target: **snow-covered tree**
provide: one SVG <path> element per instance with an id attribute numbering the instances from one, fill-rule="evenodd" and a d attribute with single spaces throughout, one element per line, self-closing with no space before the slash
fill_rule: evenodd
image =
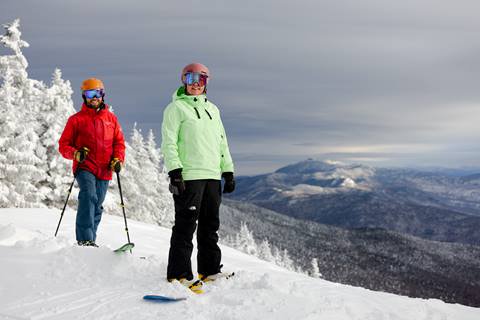
<path id="1" fill-rule="evenodd" d="M 52 78 L 51 86 L 45 90 L 43 101 L 39 101 L 39 107 L 40 111 L 38 115 L 40 143 L 37 148 L 37 155 L 41 160 L 39 167 L 42 171 L 46 173 L 39 182 L 37 186 L 38 192 L 44 195 L 44 203 L 48 206 L 54 205 L 63 201 L 66 195 L 64 186 L 68 185 L 72 181 L 71 166 L 71 162 L 58 155 L 58 141 L 68 119 L 75 111 L 71 97 L 73 91 L 69 81 L 62 80 L 62 75 L 60 69 L 55 69 Z"/>
<path id="2" fill-rule="evenodd" d="M 37 166 L 40 161 L 35 152 L 38 141 L 38 136 L 36 132 L 38 125 L 35 119 L 35 102 L 41 94 L 42 85 L 30 80 L 26 70 L 28 63 L 21 50 L 22 47 L 28 47 L 28 43 L 20 39 L 19 20 L 15 20 L 13 23 L 4 25 L 6 35 L 0 36 L 0 42 L 7 48 L 12 50 L 14 54 L 0 57 L 0 68 L 3 81 L 0 89 L 2 94 L 0 109 L 3 118 L 1 151 L 3 155 L 0 167 L 0 174 L 4 190 L 8 190 L 3 196 L 8 202 L 0 203 L 2 207 L 6 206 L 25 207 L 40 203 L 41 195 L 37 191 L 35 185 L 41 177 L 42 173 Z"/>
<path id="3" fill-rule="evenodd" d="M 21 39 L 21 33 L 19 29 L 20 25 L 20 20 L 16 18 L 12 23 L 3 25 L 5 32 L 4 36 L 0 36 L 0 42 L 7 48 L 13 51 L 13 55 L 0 56 L 0 75 L 5 75 L 9 74 L 13 86 L 17 87 L 19 83 L 25 83 L 28 78 L 27 68 L 28 64 L 27 60 L 22 53 L 21 49 L 25 47 L 29 47 L 29 44 Z"/>
<path id="4" fill-rule="evenodd" d="M 7 171 L 7 159 L 10 158 L 6 155 L 10 152 L 10 144 L 16 128 L 12 113 L 13 107 L 12 100 L 14 97 L 14 90 L 12 84 L 13 83 L 11 74 L 8 70 L 3 76 L 3 83 L 0 87 L 0 163 L 0 207 L 5 207 L 10 204 L 10 182 L 7 183 L 7 178 L 10 179 L 10 176 Z"/>
<path id="5" fill-rule="evenodd" d="M 258 247 L 258 257 L 263 260 L 272 262 L 274 261 L 274 257 L 272 253 L 272 249 L 271 245 L 267 239 L 264 239 L 260 244 Z"/>
<path id="6" fill-rule="evenodd" d="M 288 252 L 286 249 L 282 250 L 278 250 L 275 246 L 273 254 L 278 265 L 290 270 L 295 270 L 295 265 Z"/>
<path id="7" fill-rule="evenodd" d="M 153 164 L 154 168 L 155 178 L 151 185 L 154 189 L 154 195 L 157 211 L 155 215 L 157 223 L 164 226 L 168 226 L 172 225 L 174 220 L 173 199 L 169 190 L 169 179 L 165 169 L 163 158 L 161 151 L 157 146 L 153 130 L 150 129 L 147 139 L 146 146 L 146 151 L 149 157 L 150 162 Z"/>
<path id="8" fill-rule="evenodd" d="M 309 275 L 312 277 L 318 278 L 322 278 L 322 274 L 320 272 L 319 268 L 318 259 L 317 258 L 313 258 L 311 262 L 311 270 L 309 271 Z"/>
<path id="9" fill-rule="evenodd" d="M 165 226 L 171 226 L 173 221 L 173 216 L 174 209 L 173 200 L 168 190 L 168 186 L 167 177 L 161 164 L 161 158 L 160 150 L 156 147 L 154 133 L 149 134 L 149 139 L 146 143 L 141 132 L 135 124 L 130 137 L 130 143 L 127 144 L 125 166 L 121 173 L 121 181 L 124 200 L 128 216 L 137 220 L 153 223 Z M 115 213 L 119 211 L 117 205 L 110 200 L 115 199 L 119 199 L 117 188 L 115 182 L 111 187 L 111 195 L 105 206 L 107 212 Z"/>
<path id="10" fill-rule="evenodd" d="M 257 243 L 253 234 L 249 229 L 246 223 L 241 222 L 239 231 L 237 234 L 228 236 L 221 242 L 236 249 L 259 258 L 266 261 L 272 262 L 287 269 L 299 272 L 304 273 L 299 267 L 296 267 L 294 262 L 286 249 L 282 250 L 271 244 L 266 238 Z"/>
<path id="11" fill-rule="evenodd" d="M 245 223 L 242 223 L 241 226 L 239 233 L 236 235 L 235 244 L 235 248 L 236 248 L 248 254 L 256 256 L 258 252 L 257 246 L 255 242 L 255 240 L 251 231 L 250 231 Z"/>
<path id="12" fill-rule="evenodd" d="M 73 91 L 69 81 L 64 80 L 59 69 L 54 70 L 50 86 L 33 79 L 29 79 L 27 71 L 28 63 L 21 50 L 29 44 L 21 40 L 20 23 L 18 19 L 12 23 L 5 25 L 5 34 L 0 37 L 0 42 L 14 54 L 0 56 L 0 161 L 0 207 L 40 207 L 44 206 L 61 208 L 66 198 L 68 186 L 72 182 L 71 161 L 63 159 L 58 150 L 58 141 L 69 116 L 75 113 L 72 97 Z M 134 128 L 131 138 L 131 143 L 126 143 L 126 161 L 124 170 L 120 173 L 127 217 L 143 221 L 157 223 L 169 227 L 173 220 L 173 200 L 168 190 L 168 180 L 164 170 L 162 157 L 155 143 L 155 136 L 150 132 L 146 143 L 140 131 Z M 104 205 L 106 213 L 122 215 L 118 187 L 114 178 Z M 74 187 L 68 206 L 76 210 L 78 188 Z"/>

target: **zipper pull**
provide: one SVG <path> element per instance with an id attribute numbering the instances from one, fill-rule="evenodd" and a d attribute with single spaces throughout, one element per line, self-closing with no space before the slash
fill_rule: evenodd
<path id="1" fill-rule="evenodd" d="M 193 108 L 195 109 L 198 119 L 201 119 L 200 115 L 196 107 Z"/>
<path id="2" fill-rule="evenodd" d="M 208 116 L 209 116 L 210 120 L 213 120 L 212 117 L 209 112 L 205 109 L 204 109 Z"/>

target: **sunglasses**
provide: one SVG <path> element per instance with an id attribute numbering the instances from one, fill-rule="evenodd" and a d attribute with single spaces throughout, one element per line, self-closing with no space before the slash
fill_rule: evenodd
<path id="1" fill-rule="evenodd" d="M 200 73 L 189 72 L 185 74 L 185 78 L 184 83 L 188 85 L 192 85 L 195 83 L 196 83 L 200 86 L 204 86 L 206 85 L 208 80 L 208 76 L 204 74 Z"/>
<path id="2" fill-rule="evenodd" d="M 91 90 L 87 90 L 83 92 L 83 93 L 87 99 L 93 99 L 94 97 L 98 98 L 102 98 L 105 94 L 104 90 L 102 89 L 95 89 Z"/>

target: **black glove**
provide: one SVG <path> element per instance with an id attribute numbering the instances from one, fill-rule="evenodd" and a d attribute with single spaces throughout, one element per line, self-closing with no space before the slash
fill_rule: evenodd
<path id="1" fill-rule="evenodd" d="M 233 172 L 224 172 L 222 175 L 225 181 L 223 191 L 223 193 L 230 193 L 234 191 L 235 189 L 235 181 Z"/>
<path id="2" fill-rule="evenodd" d="M 74 159 L 80 163 L 82 163 L 86 158 L 90 150 L 86 147 L 81 147 L 80 149 L 75 151 L 74 154 Z"/>
<path id="3" fill-rule="evenodd" d="M 120 172 L 122 168 L 122 164 L 119 158 L 113 158 L 110 163 L 110 166 L 111 170 L 117 172 L 115 173 L 119 173 Z"/>
<path id="4" fill-rule="evenodd" d="M 185 191 L 185 184 L 182 175 L 182 168 L 178 168 L 169 172 L 168 174 L 170 178 L 170 182 L 169 189 L 172 194 L 176 195 L 180 195 L 184 193 Z"/>

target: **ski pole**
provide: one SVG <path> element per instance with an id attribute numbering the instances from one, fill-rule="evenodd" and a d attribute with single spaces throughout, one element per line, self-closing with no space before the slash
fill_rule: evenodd
<path id="1" fill-rule="evenodd" d="M 55 238 L 56 237 L 62 220 L 64 213 L 65 210 L 71 193 L 75 180 L 75 175 L 74 173 L 74 178 L 72 182 L 68 191 L 68 194 L 64 205 L 61 214 L 60 219 L 57 226 L 55 234 Z"/>
<path id="2" fill-rule="evenodd" d="M 120 196 L 121 200 L 121 206 L 122 208 L 125 225 L 125 230 L 127 234 L 127 237 L 128 243 L 131 243 L 130 240 L 128 228 L 127 223 L 126 215 L 125 211 L 125 207 L 123 199 L 122 190 L 120 181 L 120 177 L 118 172 L 116 172 L 118 185 L 119 189 Z M 130 253 L 132 253 L 132 251 L 130 248 Z"/>

